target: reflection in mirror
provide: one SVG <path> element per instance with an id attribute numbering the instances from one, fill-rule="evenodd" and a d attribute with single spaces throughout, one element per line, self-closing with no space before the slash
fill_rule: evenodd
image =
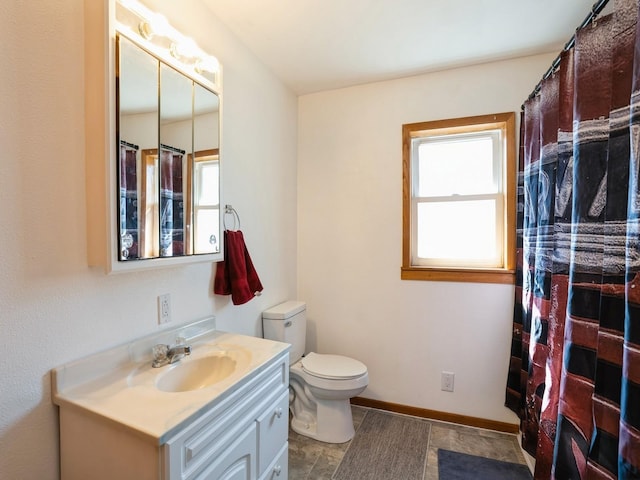
<path id="1" fill-rule="evenodd" d="M 185 255 L 185 220 L 184 193 L 186 189 L 184 185 L 186 161 L 186 152 L 192 152 L 193 134 L 193 81 L 167 65 L 161 63 L 160 72 L 160 215 L 160 255 L 164 257 Z"/>
<path id="2" fill-rule="evenodd" d="M 140 189 L 141 193 L 140 201 L 141 205 L 141 217 L 142 233 L 140 242 L 143 254 L 141 258 L 154 258 L 159 256 L 159 231 L 157 218 L 159 218 L 159 192 L 158 161 L 157 148 L 142 150 L 142 161 Z"/>
<path id="3" fill-rule="evenodd" d="M 121 36 L 118 44 L 119 60 L 117 73 L 118 77 L 117 85 L 119 114 L 117 118 L 117 128 L 119 132 L 119 185 L 120 213 L 119 218 L 120 260 L 128 260 L 140 258 L 148 258 L 148 253 L 144 245 L 149 233 L 145 228 L 145 212 L 146 204 L 143 195 L 142 163 L 141 150 L 158 147 L 158 103 L 157 98 L 159 61 L 125 38 Z"/>
<path id="4" fill-rule="evenodd" d="M 221 251 L 218 237 L 220 230 L 219 217 L 220 219 L 219 193 L 217 189 L 208 188 L 209 185 L 218 184 L 219 174 L 219 163 L 218 148 L 195 152 L 194 175 L 194 204 L 193 208 L 194 222 L 194 253 L 198 254 L 207 253 L 215 253 Z"/>
<path id="5" fill-rule="evenodd" d="M 142 49 L 122 35 L 117 35 L 119 69 L 117 126 L 121 152 L 119 166 L 120 216 L 120 261 L 128 260 L 216 253 L 221 251 L 220 238 L 219 97 L 212 91 Z"/>
<path id="6" fill-rule="evenodd" d="M 194 185 L 193 194 L 194 253 L 198 254 L 207 253 L 216 253 L 220 251 L 220 244 L 219 240 L 220 228 L 219 156 L 217 135 L 213 136 L 210 132 L 218 132 L 219 102 L 217 95 L 195 83 L 194 94 L 194 152 L 193 172 L 192 176 Z"/>

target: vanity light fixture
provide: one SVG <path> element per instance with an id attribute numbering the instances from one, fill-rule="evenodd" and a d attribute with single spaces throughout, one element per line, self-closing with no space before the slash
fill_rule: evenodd
<path id="1" fill-rule="evenodd" d="M 216 58 L 203 51 L 193 39 L 184 35 L 172 26 L 164 16 L 151 10 L 136 0 L 117 0 L 116 19 L 116 29 L 122 34 L 137 42 L 143 47 L 164 60 L 173 59 L 169 63 L 177 63 L 181 69 L 201 77 L 206 72 L 214 75 L 215 81 L 205 75 L 204 80 L 217 84 L 220 67 Z"/>

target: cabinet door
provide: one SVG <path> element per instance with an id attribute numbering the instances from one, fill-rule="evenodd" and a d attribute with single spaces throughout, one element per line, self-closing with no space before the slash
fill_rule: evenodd
<path id="1" fill-rule="evenodd" d="M 235 440 L 227 449 L 220 453 L 218 457 L 214 459 L 208 467 L 197 476 L 194 480 L 251 480 L 256 478 L 255 467 L 256 469 L 256 444 L 257 440 L 255 423 L 252 423 L 250 427 Z"/>
<path id="2" fill-rule="evenodd" d="M 288 425 L 289 393 L 286 389 L 276 401 L 269 405 L 257 419 L 258 431 L 258 475 L 262 475 L 265 470 L 271 463 L 287 440 L 288 432 Z"/>
<path id="3" fill-rule="evenodd" d="M 260 480 L 288 480 L 288 442 L 285 442 L 278 455 L 268 467 L 260 478 Z"/>

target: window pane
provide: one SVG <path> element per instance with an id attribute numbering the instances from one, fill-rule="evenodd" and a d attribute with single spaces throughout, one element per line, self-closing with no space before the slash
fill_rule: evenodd
<path id="1" fill-rule="evenodd" d="M 219 251 L 220 242 L 218 237 L 219 229 L 219 212 L 217 208 L 213 209 L 202 209 L 196 211 L 196 216 L 195 247 L 195 253 L 207 253 Z"/>
<path id="2" fill-rule="evenodd" d="M 491 266 L 495 266 L 498 262 L 497 256 L 496 213 L 496 205 L 494 200 L 480 200 L 476 201 L 442 202 L 430 202 L 418 204 L 417 212 L 418 216 L 417 235 L 417 253 L 420 258 L 470 260 L 487 262 Z"/>
<path id="3" fill-rule="evenodd" d="M 218 189 L 219 183 L 218 177 L 219 173 L 218 171 L 219 167 L 218 162 L 214 161 L 210 162 L 196 162 L 196 170 L 195 174 L 196 178 L 196 198 L 195 200 L 197 205 L 217 205 L 219 200 L 219 193 Z"/>
<path id="4" fill-rule="evenodd" d="M 465 138 L 457 137 L 449 140 L 437 139 L 431 139 L 421 142 L 418 149 L 418 196 L 422 197 L 433 196 L 465 195 L 483 193 L 495 193 L 499 190 L 494 177 L 494 164 L 493 141 L 492 136 L 488 136 Z"/>

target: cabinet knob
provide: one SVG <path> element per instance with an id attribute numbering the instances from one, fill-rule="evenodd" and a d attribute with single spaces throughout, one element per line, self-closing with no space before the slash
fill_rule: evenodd
<path id="1" fill-rule="evenodd" d="M 274 472 L 276 476 L 280 476 L 282 469 L 280 465 L 276 465 L 274 468 Z"/>
<path id="2" fill-rule="evenodd" d="M 275 413 L 276 417 L 280 418 L 281 417 L 283 413 L 283 409 L 280 407 L 278 407 L 275 411 Z"/>

